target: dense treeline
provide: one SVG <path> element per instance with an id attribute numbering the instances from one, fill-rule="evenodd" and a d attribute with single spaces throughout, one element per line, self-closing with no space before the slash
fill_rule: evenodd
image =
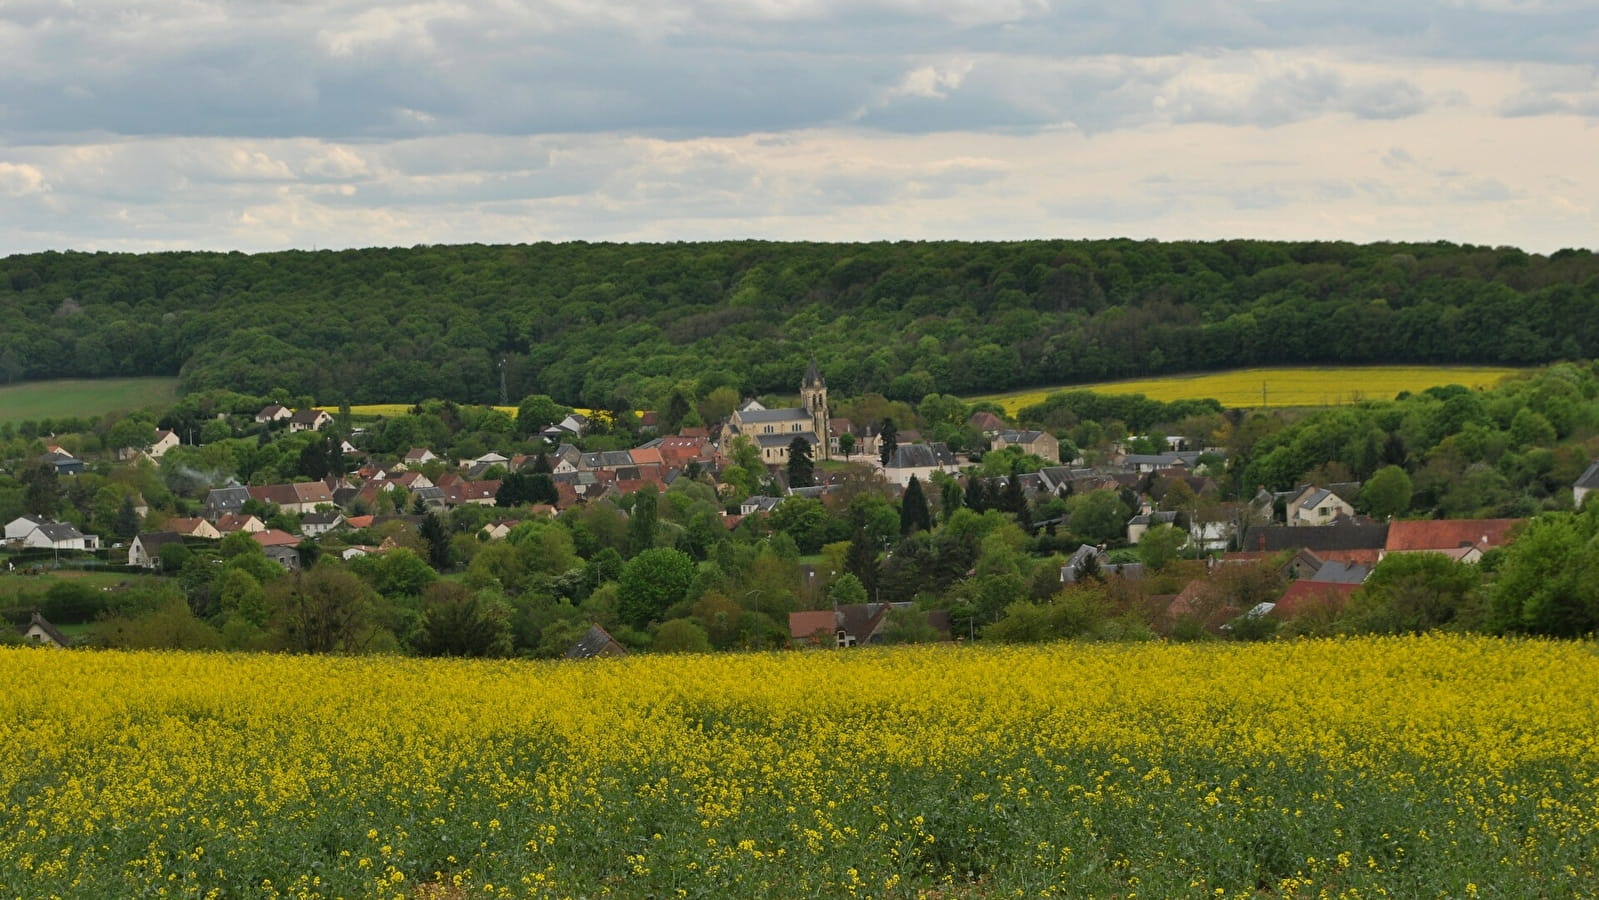
<path id="1" fill-rule="evenodd" d="M 329 402 L 379 402 L 431 397 L 486 403 L 500 397 L 502 360 L 509 397 L 540 393 L 582 406 L 656 405 L 687 384 L 700 396 L 720 386 L 751 393 L 793 390 L 812 352 L 835 391 L 916 400 L 931 392 L 968 393 L 1157 373 L 1271 364 L 1411 362 L 1533 363 L 1599 355 L 1599 260 L 1588 250 L 1564 250 L 1547 257 L 1512 249 L 1453 245 L 1233 242 L 1167 243 L 1110 240 L 1085 242 L 812 244 L 752 242 L 652 245 L 585 244 L 481 245 L 286 253 L 32 254 L 0 259 L 0 378 L 11 381 L 73 376 L 181 374 L 185 389 L 224 388 L 262 393 L 279 386 Z"/>

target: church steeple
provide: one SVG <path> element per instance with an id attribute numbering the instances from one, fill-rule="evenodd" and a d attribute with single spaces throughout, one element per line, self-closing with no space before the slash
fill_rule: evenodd
<path id="1" fill-rule="evenodd" d="M 830 459 L 830 445 L 829 414 L 827 404 L 827 388 L 813 354 L 809 361 L 801 386 L 800 393 L 802 406 L 811 414 L 817 441 L 818 459 Z"/>

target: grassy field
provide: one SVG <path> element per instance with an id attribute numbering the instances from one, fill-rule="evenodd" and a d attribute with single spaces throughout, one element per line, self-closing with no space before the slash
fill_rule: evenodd
<path id="1" fill-rule="evenodd" d="M 1050 393 L 1071 390 L 1086 390 L 1108 394 L 1140 393 L 1159 401 L 1214 398 L 1227 407 L 1298 407 L 1352 404 L 1367 399 L 1390 399 L 1402 391 L 1416 392 L 1430 387 L 1455 383 L 1473 387 L 1488 387 L 1523 370 L 1499 367 L 1360 366 L 1339 367 L 1257 368 L 1215 373 L 1072 385 L 979 397 L 974 399 L 998 402 L 1012 415 L 1022 407 L 1040 402 Z"/>
<path id="2" fill-rule="evenodd" d="M 109 379 L 73 379 L 33 382 L 0 387 L 0 422 L 98 416 L 106 413 L 136 410 L 148 406 L 161 407 L 170 406 L 177 398 L 178 379 L 169 377 L 142 377 Z"/>
<path id="3" fill-rule="evenodd" d="M 1592 644 L 1438 636 L 1265 644 L 936 647 L 549 662 L 0 650 L 0 896 L 793 898 L 798 897 L 1550 897 L 1591 896 L 1599 871 L 1599 735 L 1593 727 L 1599 659 Z"/>

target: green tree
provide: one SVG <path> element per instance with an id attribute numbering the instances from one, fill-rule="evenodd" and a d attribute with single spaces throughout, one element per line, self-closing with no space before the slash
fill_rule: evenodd
<path id="1" fill-rule="evenodd" d="M 474 591 L 465 585 L 451 582 L 435 582 L 425 587 L 422 598 L 422 616 L 414 646 L 418 653 L 429 656 L 500 657 L 511 655 L 513 647 L 513 633 L 510 606 L 493 591 Z"/>
<path id="2" fill-rule="evenodd" d="M 1482 575 L 1477 565 L 1459 563 L 1440 553 L 1388 553 L 1352 597 L 1346 619 L 1351 631 L 1391 634 L 1420 633 L 1443 628 L 1472 627 L 1480 624 L 1477 610 L 1478 594 L 1482 586 Z"/>
<path id="3" fill-rule="evenodd" d="M 794 488 L 810 487 L 814 482 L 814 467 L 811 455 L 810 442 L 801 436 L 796 436 L 791 441 L 788 447 L 787 472 L 789 487 Z"/>
<path id="4" fill-rule="evenodd" d="M 1592 632 L 1599 624 L 1599 559 L 1590 548 L 1599 524 L 1599 505 L 1588 503 L 1580 515 L 1557 513 L 1533 518 L 1516 540 L 1504 550 L 1491 591 L 1490 628 L 1497 632 L 1526 633 L 1572 638 Z"/>
<path id="5" fill-rule="evenodd" d="M 707 653 L 712 650 L 707 630 L 691 618 L 679 618 L 662 623 L 657 630 L 652 646 L 653 651 L 664 653 Z"/>
<path id="6" fill-rule="evenodd" d="M 691 557 L 680 551 L 668 548 L 653 548 L 642 551 L 624 564 L 619 581 L 618 615 L 626 624 L 641 629 L 660 617 L 670 608 L 683 599 L 694 578 L 696 567 Z"/>
<path id="7" fill-rule="evenodd" d="M 241 568 L 228 568 L 223 578 L 220 594 L 220 605 L 227 618 L 239 618 L 258 628 L 264 627 L 267 623 L 268 613 L 265 590 L 261 583 L 247 571 Z"/>
<path id="8" fill-rule="evenodd" d="M 635 556 L 655 546 L 657 537 L 660 497 L 658 489 L 652 484 L 647 484 L 634 494 L 632 510 L 628 520 L 627 543 L 630 556 Z"/>
<path id="9" fill-rule="evenodd" d="M 440 516 L 433 512 L 428 512 L 424 517 L 420 530 L 420 536 L 425 545 L 429 564 L 436 570 L 441 571 L 448 570 L 452 564 L 453 549 L 449 535 Z"/>
<path id="10" fill-rule="evenodd" d="M 372 588 L 345 568 L 325 560 L 311 570 L 292 573 L 267 585 L 266 590 L 271 630 L 278 645 L 289 652 L 313 653 L 351 653 L 365 650 L 377 632 L 376 615 L 379 600 Z"/>
<path id="11" fill-rule="evenodd" d="M 1127 521 L 1131 511 L 1115 491 L 1104 490 L 1094 492 L 1075 498 L 1071 515 L 1070 526 L 1073 533 L 1085 539 L 1097 542 L 1107 542 L 1117 540 L 1124 535 Z"/>
<path id="12" fill-rule="evenodd" d="M 520 434 L 533 434 L 550 425 L 560 422 L 572 410 L 554 401 L 550 396 L 543 394 L 536 394 L 525 397 L 518 405 L 516 424 Z"/>
<path id="13" fill-rule="evenodd" d="M 1138 545 L 1139 560 L 1150 570 L 1157 572 L 1163 570 L 1179 557 L 1181 551 L 1188 541 L 1188 534 L 1170 525 L 1161 524 L 1151 527 L 1145 531 Z"/>
<path id="14" fill-rule="evenodd" d="M 882 422 L 879 435 L 879 452 L 880 462 L 886 467 L 895 454 L 898 445 L 897 438 L 898 430 L 892 418 L 885 418 Z"/>
<path id="15" fill-rule="evenodd" d="M 1361 487 L 1359 501 L 1365 512 L 1374 518 L 1383 520 L 1404 514 L 1410 507 L 1413 491 L 1412 480 L 1402 467 L 1390 465 L 1377 470 Z"/>
<path id="16" fill-rule="evenodd" d="M 932 527 L 932 517 L 926 497 L 919 479 L 913 474 L 907 485 L 901 504 L 900 518 L 901 534 L 909 534 L 918 530 L 930 531 Z"/>
<path id="17" fill-rule="evenodd" d="M 856 448 L 856 439 L 853 433 L 845 432 L 838 438 L 839 449 L 847 462 Z"/>
<path id="18" fill-rule="evenodd" d="M 828 600 L 836 607 L 863 604 L 869 600 L 867 590 L 860 578 L 853 573 L 846 571 L 835 579 L 828 591 Z"/>

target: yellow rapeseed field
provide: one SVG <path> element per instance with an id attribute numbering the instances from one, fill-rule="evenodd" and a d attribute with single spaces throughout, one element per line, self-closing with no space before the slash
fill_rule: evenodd
<path id="1" fill-rule="evenodd" d="M 1011 416 L 1023 407 L 1041 402 L 1050 393 L 1069 390 L 1085 390 L 1107 394 L 1140 394 L 1165 402 L 1187 399 L 1215 399 L 1227 407 L 1294 407 L 1344 405 L 1372 399 L 1391 399 L 1401 391 L 1417 392 L 1433 386 L 1459 384 L 1471 387 L 1491 387 L 1509 376 L 1525 370 L 1497 367 L 1393 366 L 1258 368 L 1215 373 L 1084 384 L 981 397 L 975 399 L 999 402 Z"/>
<path id="2" fill-rule="evenodd" d="M 1060 645 L 1024 648 L 950 647 L 782 654 L 631 658 L 570 663 L 426 661 L 410 659 L 0 650 L 0 896 L 11 897 L 1158 897 L 1574 897 L 1599 892 L 1599 658 L 1592 644 L 1428 637 L 1237 645 Z"/>

